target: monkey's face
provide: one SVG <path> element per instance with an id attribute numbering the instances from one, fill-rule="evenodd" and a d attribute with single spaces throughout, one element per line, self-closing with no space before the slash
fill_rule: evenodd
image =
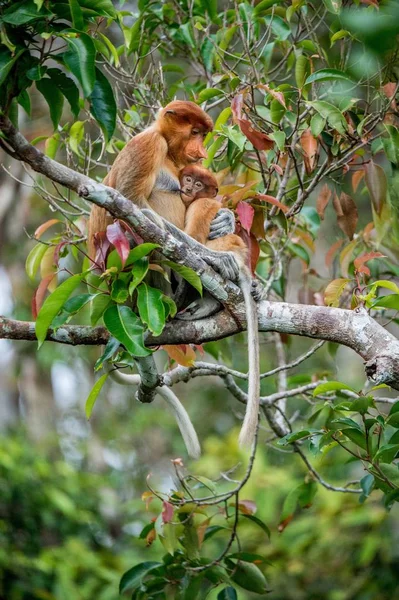
<path id="1" fill-rule="evenodd" d="M 205 149 L 203 144 L 206 133 L 200 128 L 189 126 L 187 133 L 188 133 L 187 139 L 185 146 L 184 153 L 188 164 L 194 164 L 202 160 L 207 158 L 207 153 Z"/>
<path id="2" fill-rule="evenodd" d="M 180 182 L 181 188 L 181 197 L 185 204 L 188 204 L 200 197 L 202 197 L 201 194 L 205 187 L 201 181 L 196 179 L 190 175 L 183 175 Z"/>

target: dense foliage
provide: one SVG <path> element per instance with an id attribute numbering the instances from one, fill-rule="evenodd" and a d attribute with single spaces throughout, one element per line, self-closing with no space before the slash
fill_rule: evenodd
<path id="1" fill-rule="evenodd" d="M 381 324 L 396 324 L 399 305 L 397 164 L 399 160 L 399 125 L 397 103 L 399 8 L 394 1 L 291 0 L 225 3 L 208 0 L 138 3 L 137 9 L 107 0 L 33 0 L 16 2 L 0 1 L 0 108 L 18 126 L 35 116 L 41 96 L 49 105 L 48 131 L 30 142 L 44 149 L 46 155 L 100 181 L 124 143 L 153 119 L 158 108 L 175 96 L 196 101 L 215 118 L 215 128 L 207 138 L 208 158 L 204 163 L 217 174 L 224 205 L 236 211 L 239 232 L 250 247 L 252 264 L 272 299 L 349 308 L 365 307 Z M 274 598 L 299 598 L 295 584 L 304 589 L 302 598 L 384 598 L 398 589 L 390 568 L 390 550 L 364 526 L 370 515 L 354 502 L 383 496 L 386 510 L 398 499 L 399 405 L 388 391 L 357 380 L 337 382 L 331 357 L 288 378 L 286 371 L 299 365 L 322 347 L 318 344 L 290 363 L 287 358 L 290 338 L 264 338 L 275 346 L 279 370 L 264 373 L 261 396 L 271 401 L 264 410 L 270 431 L 266 442 L 279 449 L 292 450 L 306 464 L 307 475 L 288 483 L 279 470 L 274 481 L 264 456 L 233 474 L 228 470 L 243 457 L 230 449 L 224 461 L 204 462 L 207 477 L 186 474 L 180 460 L 174 461 L 175 484 L 166 492 L 150 485 L 143 499 L 159 504 L 140 535 L 149 545 L 157 539 L 167 553 L 163 559 L 139 563 L 124 574 L 119 587 L 137 598 L 202 597 L 212 587 L 220 600 L 236 598 L 238 588 L 263 595 L 270 587 L 263 573 L 283 571 L 286 559 L 294 573 L 276 581 Z M 111 253 L 99 264 L 101 274 L 90 273 L 84 228 L 90 205 L 69 191 L 38 177 L 33 187 L 56 214 L 37 227 L 25 267 L 32 282 L 41 275 L 31 302 L 40 346 L 51 326 L 54 330 L 67 323 L 104 324 L 112 336 L 96 366 L 134 367 L 136 358 L 152 354 L 143 341 L 146 331 L 158 336 L 176 312 L 174 301 L 143 281 L 148 271 L 171 267 L 201 292 L 201 278 L 186 266 L 152 258 L 156 244 L 143 243 L 130 250 L 127 225 L 117 221 L 109 227 L 104 241 Z M 346 571 L 345 559 L 354 547 L 359 567 L 370 566 L 370 572 L 354 580 L 353 591 L 333 593 L 320 563 L 322 585 L 295 562 L 295 552 L 315 560 L 310 549 L 319 517 L 321 530 L 335 527 L 330 521 L 342 508 L 349 513 L 343 548 L 336 548 L 337 572 Z M 20 545 L 26 555 L 38 556 L 41 537 L 59 509 L 68 519 L 56 542 L 77 533 L 90 552 L 91 536 L 86 517 L 96 511 L 96 498 L 86 480 L 72 480 L 77 499 L 66 498 L 62 471 L 46 493 L 51 505 L 29 535 L 30 548 Z M 291 531 L 290 542 L 266 542 L 271 515 L 266 506 L 280 484 L 286 496 L 279 519 L 280 531 Z M 205 345 L 206 352 L 229 369 L 239 369 L 243 349 L 233 352 L 235 342 L 229 340 Z M 318 490 L 323 487 L 350 497 L 330 501 L 323 491 L 324 512 L 290 524 L 298 510 L 311 506 Z M 193 369 L 198 356 L 193 346 L 163 346 L 171 362 Z M 54 574 L 50 556 L 36 564 L 37 588 L 48 590 Z M 102 388 L 108 385 L 108 367 L 88 396 L 85 413 L 90 416 Z M 80 597 L 112 597 L 111 589 L 95 580 Z M 3 533 L 11 549 L 20 542 L 11 536 L 22 525 L 6 519 Z M 372 573 L 381 565 L 385 583 L 376 588 Z M 29 512 L 40 514 L 42 509 L 33 489 Z M 14 598 L 28 598 L 29 583 L 22 582 Z M 345 485 L 327 483 L 324 471 L 335 480 L 356 479 Z M 264 370 L 274 368 L 273 355 L 263 357 Z M 329 552 L 336 547 L 327 535 L 321 546 Z M 362 550 L 347 526 L 365 538 Z M 386 514 L 380 506 L 370 519 L 385 520 Z M 238 398 L 242 379 L 230 386 Z M 104 574 L 103 580 L 114 585 L 115 574 Z M 63 553 L 78 551 L 62 541 Z M 0 146 L 13 155 L 3 135 Z M 268 567 L 269 558 L 283 566 Z M 319 462 L 323 476 L 311 465 Z M 59 597 L 56 586 L 48 597 Z M 332 357 L 338 349 L 328 344 Z M 219 482 L 220 471 L 229 473 Z"/>

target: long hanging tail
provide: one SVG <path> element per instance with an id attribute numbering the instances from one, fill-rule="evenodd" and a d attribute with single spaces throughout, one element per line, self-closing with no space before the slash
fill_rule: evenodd
<path id="1" fill-rule="evenodd" d="M 260 376 L 259 353 L 259 337 L 258 326 L 257 307 L 251 293 L 251 277 L 241 270 L 240 280 L 241 288 L 244 296 L 247 319 L 248 345 L 248 397 L 246 410 L 244 419 L 239 436 L 239 444 L 243 446 L 250 446 L 254 440 L 258 426 L 260 393 Z"/>
<path id="2" fill-rule="evenodd" d="M 201 450 L 198 438 L 189 416 L 184 407 L 172 390 L 166 386 L 160 386 L 156 388 L 156 393 L 160 395 L 166 402 L 169 408 L 173 414 L 182 436 L 188 453 L 193 458 L 198 458 L 201 454 Z M 117 370 L 110 370 L 111 378 L 123 385 L 139 385 L 141 381 L 140 375 L 134 374 L 124 374 Z"/>

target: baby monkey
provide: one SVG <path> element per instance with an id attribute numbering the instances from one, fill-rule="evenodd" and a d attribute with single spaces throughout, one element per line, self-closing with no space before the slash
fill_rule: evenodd
<path id="1" fill-rule="evenodd" d="M 208 239 L 211 222 L 221 208 L 220 203 L 216 198 L 218 191 L 218 182 L 212 173 L 203 167 L 196 165 L 190 165 L 183 168 L 179 174 L 181 197 L 187 208 L 185 218 L 184 232 L 214 251 L 232 252 L 239 266 L 239 283 L 244 297 L 246 310 L 248 339 L 248 400 L 244 419 L 239 438 L 240 445 L 248 445 L 252 443 L 256 434 L 259 415 L 260 380 L 258 319 L 256 303 L 252 295 L 252 276 L 247 264 L 248 250 L 243 240 L 237 235 L 231 234 L 212 240 Z"/>

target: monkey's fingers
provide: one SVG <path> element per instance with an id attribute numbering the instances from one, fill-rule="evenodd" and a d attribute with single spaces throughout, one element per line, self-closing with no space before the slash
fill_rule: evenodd
<path id="1" fill-rule="evenodd" d="M 223 279 L 228 279 L 232 281 L 236 281 L 239 276 L 239 267 L 234 257 L 234 255 L 227 252 L 213 252 L 208 255 L 204 256 L 204 260 L 216 271 L 221 275 Z"/>
<path id="2" fill-rule="evenodd" d="M 231 210 L 223 208 L 219 210 L 216 216 L 212 221 L 210 225 L 210 229 L 209 238 L 210 240 L 219 238 L 229 234 L 234 233 L 235 229 L 235 218 L 234 214 Z"/>
<path id="3" fill-rule="evenodd" d="M 256 303 L 263 299 L 264 290 L 264 286 L 257 279 L 253 279 L 251 283 L 251 294 Z"/>

